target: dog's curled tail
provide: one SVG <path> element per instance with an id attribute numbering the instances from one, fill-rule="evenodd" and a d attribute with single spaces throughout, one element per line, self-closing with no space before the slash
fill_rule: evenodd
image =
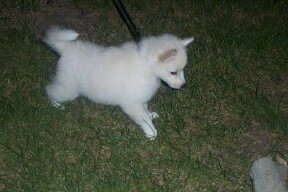
<path id="1" fill-rule="evenodd" d="M 62 54 L 64 49 L 68 42 L 76 40 L 79 35 L 78 33 L 72 30 L 66 29 L 62 29 L 58 27 L 53 27 L 49 29 L 48 29 L 45 34 L 44 42 L 54 49 L 57 52 L 61 55 Z"/>

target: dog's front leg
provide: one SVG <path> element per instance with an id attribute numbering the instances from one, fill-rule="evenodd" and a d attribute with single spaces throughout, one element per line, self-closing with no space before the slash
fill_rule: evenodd
<path id="1" fill-rule="evenodd" d="M 135 103 L 136 104 L 131 104 L 123 106 L 121 106 L 123 111 L 137 124 L 139 125 L 146 135 L 150 140 L 154 140 L 155 139 L 157 135 L 157 131 L 154 126 L 150 117 L 150 115 L 143 104 L 139 104 Z"/>

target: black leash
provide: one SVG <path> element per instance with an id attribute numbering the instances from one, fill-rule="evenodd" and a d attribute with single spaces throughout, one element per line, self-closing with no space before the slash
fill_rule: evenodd
<path id="1" fill-rule="evenodd" d="M 137 45 L 141 40 L 141 35 L 137 28 L 133 22 L 124 5 L 121 0 L 113 0 L 113 3 L 119 14 L 121 18 L 122 18 L 126 25 L 131 35 L 136 43 Z"/>

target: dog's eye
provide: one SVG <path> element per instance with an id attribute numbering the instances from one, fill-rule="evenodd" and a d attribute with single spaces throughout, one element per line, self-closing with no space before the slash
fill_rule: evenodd
<path id="1" fill-rule="evenodd" d="M 172 75 L 177 75 L 177 71 L 173 71 L 175 72 L 171 72 Z"/>

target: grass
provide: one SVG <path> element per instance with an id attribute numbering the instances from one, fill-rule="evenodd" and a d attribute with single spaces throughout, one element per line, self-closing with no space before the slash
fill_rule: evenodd
<path id="1" fill-rule="evenodd" d="M 158 138 L 154 141 L 147 140 L 142 132 L 116 107 L 99 105 L 82 98 L 67 104 L 64 111 L 53 108 L 45 94 L 45 86 L 52 77 L 57 56 L 41 43 L 41 30 L 55 21 L 78 30 L 84 38 L 108 45 L 131 40 L 128 32 L 111 4 L 98 1 L 51 1 L 52 4 L 30 0 L 11 3 L 0 2 L 2 6 L 0 13 L 0 126 L 0 191 L 252 191 L 252 183 L 249 176 L 249 170 L 252 162 L 257 158 L 268 155 L 272 156 L 278 151 L 287 154 L 288 103 L 287 96 L 288 67 L 287 63 L 288 19 L 287 11 L 288 5 L 287 1 L 245 1 L 237 2 L 219 1 L 183 1 L 166 2 L 146 1 L 142 3 L 133 1 L 125 1 L 127 7 L 144 36 L 155 35 L 170 32 L 183 37 L 195 35 L 195 42 L 188 48 L 189 62 L 186 72 L 187 88 L 181 91 L 175 91 L 162 87 L 151 102 L 151 108 L 159 113 L 160 118 L 154 121 L 159 133 Z"/>

